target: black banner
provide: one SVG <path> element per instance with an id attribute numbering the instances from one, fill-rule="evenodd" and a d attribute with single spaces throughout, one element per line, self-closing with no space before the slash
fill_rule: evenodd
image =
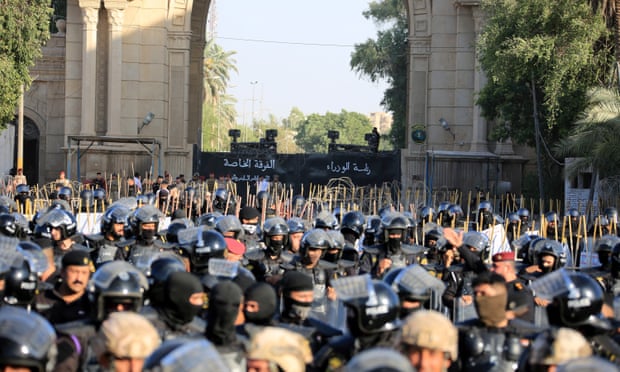
<path id="1" fill-rule="evenodd" d="M 400 151 L 372 153 L 351 152 L 296 154 L 227 153 L 199 153 L 196 160 L 194 171 L 205 177 L 214 172 L 216 178 L 229 176 L 239 187 L 244 189 L 244 184 L 254 184 L 260 176 L 268 177 L 272 180 L 274 175 L 278 175 L 281 183 L 292 185 L 297 193 L 303 184 L 306 191 L 310 184 L 316 185 L 327 184 L 332 178 L 349 177 L 356 186 L 380 185 L 384 182 L 401 181 L 401 163 Z"/>

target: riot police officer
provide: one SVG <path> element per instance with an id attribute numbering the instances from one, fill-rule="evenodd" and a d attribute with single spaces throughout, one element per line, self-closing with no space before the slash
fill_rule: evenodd
<path id="1" fill-rule="evenodd" d="M 87 245 L 91 248 L 91 256 L 94 262 L 97 267 L 106 262 L 114 260 L 126 260 L 129 253 L 129 247 L 125 241 L 125 232 L 128 227 L 129 217 L 132 211 L 120 205 L 116 205 L 106 210 L 101 219 L 101 234 L 86 236 Z"/>
<path id="2" fill-rule="evenodd" d="M 167 276 L 163 285 L 163 293 L 159 293 L 161 297 L 151 304 L 143 309 L 141 313 L 150 320 L 157 330 L 162 340 L 166 340 L 183 336 L 191 336 L 196 337 L 203 334 L 205 330 L 205 322 L 197 316 L 203 308 L 204 302 L 204 291 L 200 280 L 192 274 L 182 271 L 172 271 Z"/>
<path id="3" fill-rule="evenodd" d="M 131 263 L 135 263 L 139 261 L 141 256 L 145 255 L 147 252 L 155 250 L 162 250 L 164 246 L 157 236 L 160 220 L 163 216 L 161 212 L 152 205 L 148 204 L 135 210 L 129 219 L 129 222 L 136 240 L 134 244 L 131 245 L 129 254 L 127 260 Z"/>
<path id="4" fill-rule="evenodd" d="M 50 324 L 38 314 L 14 306 L 2 306 L 0 310 L 0 366 L 12 370 L 50 371 L 56 366 L 56 333 Z"/>
<path id="5" fill-rule="evenodd" d="M 456 324 L 459 329 L 459 349 L 460 371 L 493 371 L 500 370 L 505 371 L 516 370 L 517 363 L 524 350 L 520 340 L 527 335 L 534 333 L 537 329 L 531 324 L 520 320 L 509 319 L 506 314 L 506 310 L 508 298 L 506 284 L 504 278 L 497 274 L 489 272 L 483 272 L 476 277 L 473 283 L 475 296 L 474 301 L 479 318 Z"/>
<path id="6" fill-rule="evenodd" d="M 325 263 L 322 259 L 333 244 L 332 240 L 325 229 L 316 228 L 307 232 L 302 239 L 299 255 L 294 258 L 290 263 L 283 266 L 288 270 L 295 270 L 307 274 L 312 278 L 314 294 L 311 312 L 314 317 L 323 320 L 327 318 L 328 297 L 334 298 L 329 288 L 329 281 L 333 274 L 336 265 Z"/>
<path id="7" fill-rule="evenodd" d="M 369 348 L 376 347 L 382 347 L 397 348 L 399 340 L 401 322 L 399 318 L 399 300 L 397 295 L 386 283 L 374 280 L 370 285 L 373 290 L 363 296 L 354 296 L 350 298 L 343 298 L 343 302 L 347 310 L 347 316 L 348 334 L 333 338 L 315 355 L 313 366 L 321 370 L 341 368 L 345 364 L 354 356 Z M 341 278 L 345 281 L 351 278 Z"/>
<path id="8" fill-rule="evenodd" d="M 259 281 L 265 281 L 273 285 L 277 285 L 284 273 L 282 265 L 288 262 L 292 259 L 291 255 L 283 252 L 288 240 L 288 236 L 289 230 L 286 221 L 280 217 L 268 217 L 263 224 L 262 241 L 265 247 L 265 250 L 256 250 L 252 252 L 248 252 L 247 257 L 250 262 L 248 267 Z"/>
<path id="9" fill-rule="evenodd" d="M 380 244 L 375 246 L 366 248 L 361 258 L 360 273 L 370 273 L 375 278 L 381 278 L 392 268 L 404 267 L 417 262 L 419 255 L 423 253 L 422 249 L 403 243 L 409 223 L 408 219 L 403 214 L 396 212 L 389 212 L 381 220 Z"/>

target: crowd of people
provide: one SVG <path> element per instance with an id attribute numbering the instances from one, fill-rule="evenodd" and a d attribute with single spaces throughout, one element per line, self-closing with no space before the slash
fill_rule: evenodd
<path id="1" fill-rule="evenodd" d="M 163 177 L 149 186 L 151 191 L 114 199 L 96 193 L 110 187 L 100 174 L 76 196 L 70 184 L 60 184 L 44 203 L 34 201 L 26 184 L 17 185 L 15 197 L 0 196 L 0 371 L 478 371 L 619 371 L 620 253 L 616 208 L 607 208 L 591 227 L 571 209 L 563 216 L 553 210 L 530 219 L 530 211 L 524 207 L 500 217 L 489 200 L 480 200 L 469 216 L 455 202 L 405 209 L 389 202 L 374 213 L 349 202 L 334 208 L 321 200 L 280 194 L 276 183 L 256 186 L 256 194 L 244 199 L 223 183 L 214 182 L 207 196 L 196 198 L 191 182 L 175 182 L 175 188 Z M 94 212 L 101 216 L 97 234 L 79 231 L 77 215 Z M 27 204 L 35 206 L 32 215 L 25 213 Z M 590 250 L 596 256 L 581 260 Z"/>

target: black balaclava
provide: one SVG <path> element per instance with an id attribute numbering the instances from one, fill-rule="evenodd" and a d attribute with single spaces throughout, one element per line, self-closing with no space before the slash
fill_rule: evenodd
<path id="1" fill-rule="evenodd" d="M 354 245 L 358 238 L 357 234 L 354 233 L 349 230 L 348 230 L 341 231 L 341 232 L 346 242 L 348 242 Z"/>
<path id="2" fill-rule="evenodd" d="M 281 286 L 283 294 L 282 303 L 282 318 L 285 320 L 300 324 L 308 317 L 312 305 L 312 301 L 308 302 L 297 301 L 292 299 L 290 296 L 290 292 L 297 291 L 312 291 L 314 287 L 312 277 L 301 272 L 295 271 L 289 271 L 283 278 L 281 282 Z"/>
<path id="3" fill-rule="evenodd" d="M 235 322 L 237 318 L 239 308 L 243 295 L 242 291 L 238 285 L 233 282 L 228 280 L 224 280 L 214 286 L 210 293 L 207 320 L 206 338 L 218 346 L 225 346 L 234 343 L 236 339 L 236 335 Z"/>
<path id="4" fill-rule="evenodd" d="M 385 245 L 388 253 L 392 255 L 396 254 L 400 251 L 402 243 L 402 239 L 404 232 L 403 230 L 400 230 L 401 234 L 401 238 L 387 238 L 386 241 Z M 388 233 L 389 235 L 389 231 L 388 229 Z"/>
<path id="5" fill-rule="evenodd" d="M 200 280 L 192 274 L 187 272 L 175 272 L 170 274 L 165 285 L 165 300 L 163 305 L 160 309 L 169 321 L 177 325 L 182 325 L 191 322 L 195 316 L 199 313 L 203 306 L 192 305 L 189 300 L 192 294 L 204 292 Z"/>
<path id="6" fill-rule="evenodd" d="M 246 290 L 244 296 L 244 301 L 256 301 L 259 306 L 259 310 L 256 312 L 249 312 L 244 309 L 244 314 L 247 323 L 251 323 L 259 325 L 269 325 L 276 311 L 277 303 L 277 296 L 275 291 L 271 285 L 263 282 L 257 282 Z"/>

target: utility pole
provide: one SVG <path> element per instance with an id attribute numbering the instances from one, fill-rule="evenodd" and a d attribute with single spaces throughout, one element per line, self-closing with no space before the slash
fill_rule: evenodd
<path id="1" fill-rule="evenodd" d="M 251 107 L 252 113 L 252 125 L 255 126 L 254 119 L 255 110 L 254 106 L 255 102 L 255 95 L 256 83 L 257 85 L 258 81 L 251 81 L 250 83 L 252 86 L 252 109 Z"/>
<path id="2" fill-rule="evenodd" d="M 23 142 L 24 120 L 24 84 L 21 84 L 20 89 L 20 94 L 18 110 L 17 140 L 17 150 L 16 169 L 23 169 Z"/>

